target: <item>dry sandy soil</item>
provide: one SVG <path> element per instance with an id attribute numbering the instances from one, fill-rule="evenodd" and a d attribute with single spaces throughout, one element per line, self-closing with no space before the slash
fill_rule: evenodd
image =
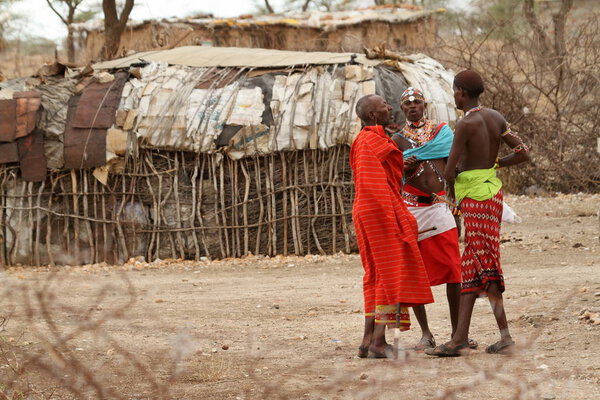
<path id="1" fill-rule="evenodd" d="M 0 389 L 9 393 L 11 385 L 34 398 L 79 398 L 244 399 L 282 398 L 299 399 L 432 399 L 600 399 L 600 251 L 598 210 L 600 195 L 560 195 L 549 198 L 507 197 L 507 201 L 523 219 L 523 223 L 503 225 L 502 257 L 506 280 L 505 304 L 512 334 L 519 344 L 514 355 L 489 355 L 483 350 L 499 336 L 486 299 L 477 300 L 470 334 L 481 346 L 459 358 L 438 359 L 412 351 L 403 352 L 401 360 L 358 359 L 355 355 L 362 332 L 361 264 L 358 255 L 284 257 L 194 262 L 180 261 L 138 262 L 116 267 L 99 265 L 55 268 L 12 268 L 3 274 L 1 313 L 7 320 L 1 330 Z M 448 339 L 450 331 L 444 287 L 435 287 L 436 303 L 428 307 L 430 322 L 439 344 Z M 410 331 L 401 334 L 400 345 L 407 348 L 419 341 L 420 333 L 416 321 Z M 24 364 L 25 372 L 16 378 L 13 370 Z"/>

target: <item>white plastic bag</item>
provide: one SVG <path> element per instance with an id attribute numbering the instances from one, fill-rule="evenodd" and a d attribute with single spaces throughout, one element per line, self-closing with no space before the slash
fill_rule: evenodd
<path id="1" fill-rule="evenodd" d="M 520 223 L 522 222 L 522 218 L 518 216 L 512 208 L 505 202 L 503 202 L 503 206 L 502 219 L 503 222 L 512 223 Z"/>

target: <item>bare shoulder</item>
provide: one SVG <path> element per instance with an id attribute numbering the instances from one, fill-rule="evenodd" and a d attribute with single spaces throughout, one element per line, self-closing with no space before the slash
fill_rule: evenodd
<path id="1" fill-rule="evenodd" d="M 491 120 L 497 125 L 502 126 L 506 125 L 506 121 L 503 115 L 499 112 L 493 109 L 489 108 L 486 108 L 482 110 L 483 112 L 485 117 L 490 119 Z"/>
<path id="2" fill-rule="evenodd" d="M 483 121 L 479 115 L 471 115 L 471 116 L 463 118 L 456 124 L 455 134 L 468 134 L 476 130 L 482 125 Z"/>

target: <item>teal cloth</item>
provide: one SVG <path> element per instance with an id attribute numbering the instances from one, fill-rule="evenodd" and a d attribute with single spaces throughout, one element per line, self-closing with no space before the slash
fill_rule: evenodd
<path id="1" fill-rule="evenodd" d="M 411 156 L 416 156 L 418 160 L 428 160 L 445 158 L 449 156 L 454 136 L 452 130 L 446 125 L 444 125 L 433 139 L 418 147 L 405 150 L 403 153 L 405 159 Z"/>
<path id="2" fill-rule="evenodd" d="M 496 175 L 496 168 L 491 168 L 489 169 L 477 169 L 465 171 L 458 174 L 455 181 L 455 195 L 458 205 L 465 198 L 470 198 L 477 201 L 484 201 L 492 198 L 499 192 L 502 186 L 502 182 Z"/>

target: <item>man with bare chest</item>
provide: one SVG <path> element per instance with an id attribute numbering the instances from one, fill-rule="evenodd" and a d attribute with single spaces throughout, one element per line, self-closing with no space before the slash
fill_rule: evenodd
<path id="1" fill-rule="evenodd" d="M 496 169 L 515 165 L 529 160 L 528 148 L 517 135 L 513 133 L 502 115 L 494 110 L 479 106 L 479 97 L 484 90 L 483 80 L 477 72 L 470 70 L 465 70 L 456 75 L 453 87 L 456 106 L 466 113 L 457 125 L 454 139 L 444 174 L 449 185 L 454 188 L 456 202 L 460 204 L 465 228 L 465 248 L 462 255 L 462 285 L 459 312 L 458 327 L 451 341 L 426 351 L 428 355 L 443 356 L 460 356 L 460 350 L 468 347 L 468 338 L 470 322 L 475 301 L 478 296 L 488 296 L 500 333 L 500 340 L 486 348 L 487 353 L 498 353 L 509 349 L 515 344 L 510 334 L 503 304 L 504 278 L 500 263 L 500 225 L 503 205 L 502 184 L 496 175 Z M 508 155 L 498 159 L 499 147 L 504 141 L 513 151 Z"/>
<path id="2" fill-rule="evenodd" d="M 402 194 L 404 202 L 417 221 L 419 229 L 418 243 L 431 287 L 446 283 L 446 293 L 448 301 L 453 335 L 457 327 L 460 295 L 461 269 L 457 224 L 451 210 L 442 200 L 446 195 L 443 174 L 454 136 L 452 130 L 444 123 L 436 123 L 424 117 L 427 106 L 423 92 L 417 88 L 409 87 L 402 93 L 400 101 L 402 110 L 406 118 L 406 124 L 392 138 L 403 152 L 405 158 L 406 170 Z M 422 332 L 422 338 L 413 349 L 419 351 L 435 347 L 434 335 L 430 331 L 424 304 L 412 307 Z"/>

